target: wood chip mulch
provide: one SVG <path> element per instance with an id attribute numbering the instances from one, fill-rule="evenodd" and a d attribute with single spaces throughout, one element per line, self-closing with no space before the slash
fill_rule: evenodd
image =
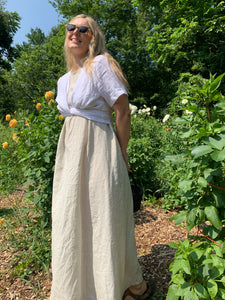
<path id="1" fill-rule="evenodd" d="M 137 244 L 137 250 L 140 263 L 143 271 L 143 275 L 146 280 L 155 282 L 156 293 L 153 299 L 164 299 L 168 289 L 170 278 L 169 266 L 173 259 L 175 250 L 169 246 L 169 242 L 178 242 L 178 240 L 183 240 L 187 238 L 187 233 L 184 227 L 177 226 L 168 219 L 177 212 L 170 211 L 165 212 L 160 208 L 155 208 L 143 205 L 140 211 L 134 214 L 135 220 L 135 232 Z M 6 250 L 7 248 L 7 239 L 4 231 L 0 226 L 0 247 L 2 244 L 4 248 L 0 248 L 0 300 L 45 300 L 49 299 L 51 284 L 51 269 L 48 274 L 38 274 L 28 283 L 11 276 L 12 268 L 9 263 L 14 254 Z M 7 217 L 7 212 L 13 207 L 22 201 L 24 194 L 24 190 L 17 190 L 14 194 L 7 196 L 0 196 L 0 220 Z"/>

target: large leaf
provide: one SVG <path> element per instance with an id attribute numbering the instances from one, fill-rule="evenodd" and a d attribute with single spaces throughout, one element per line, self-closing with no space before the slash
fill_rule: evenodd
<path id="1" fill-rule="evenodd" d="M 209 299 L 209 296 L 206 290 L 203 285 L 202 285 L 199 283 L 195 283 L 194 285 L 194 289 L 197 294 L 200 298 L 201 299 Z"/>
<path id="2" fill-rule="evenodd" d="M 222 150 L 225 146 L 225 139 L 221 138 L 220 139 L 219 135 L 217 139 L 210 137 L 209 138 L 209 142 L 212 147 L 218 149 L 218 150 Z"/>
<path id="3" fill-rule="evenodd" d="M 191 153 L 194 158 L 197 158 L 210 153 L 213 151 L 212 147 L 208 145 L 200 145 L 202 146 L 198 146 L 193 149 Z"/>
<path id="4" fill-rule="evenodd" d="M 224 161 L 225 161 L 225 149 L 221 150 L 223 151 L 219 151 L 217 150 L 212 153 L 211 156 L 212 159 L 217 162 Z"/>
<path id="5" fill-rule="evenodd" d="M 186 227 L 188 232 L 196 225 L 196 221 L 198 213 L 198 208 L 194 208 L 188 213 L 187 218 L 187 223 Z"/>
<path id="6" fill-rule="evenodd" d="M 214 239 L 219 235 L 220 231 L 220 230 L 217 229 L 213 226 L 209 226 L 204 228 L 203 229 L 203 233 L 207 236 L 212 239 Z"/>
<path id="7" fill-rule="evenodd" d="M 206 207 L 205 208 L 205 212 L 206 216 L 211 223 L 216 229 L 221 230 L 222 226 L 222 223 L 219 217 L 218 211 L 216 207 L 212 206 L 208 206 Z"/>
<path id="8" fill-rule="evenodd" d="M 207 289 L 209 294 L 212 300 L 213 298 L 214 300 L 214 298 L 216 295 L 218 291 L 218 287 L 216 282 L 214 280 L 210 279 L 206 284 L 207 284 Z"/>
<path id="9" fill-rule="evenodd" d="M 213 191 L 213 195 L 216 202 L 216 207 L 225 207 L 225 190 L 215 189 Z"/>
<path id="10" fill-rule="evenodd" d="M 221 83 L 222 78 L 224 77 L 225 73 L 222 74 L 215 79 L 210 85 L 210 92 L 212 93 L 219 88 L 219 87 Z"/>
<path id="11" fill-rule="evenodd" d="M 178 225 L 182 224 L 185 220 L 187 215 L 187 212 L 186 211 L 182 211 L 180 212 L 177 214 L 176 214 L 169 218 L 170 221 L 175 221 L 175 224 Z"/>
<path id="12" fill-rule="evenodd" d="M 177 292 L 179 288 L 178 287 L 178 286 L 173 284 L 173 285 L 170 286 L 168 290 L 167 297 L 166 295 L 166 300 L 178 300 L 179 298 L 180 297 L 176 295 Z"/>

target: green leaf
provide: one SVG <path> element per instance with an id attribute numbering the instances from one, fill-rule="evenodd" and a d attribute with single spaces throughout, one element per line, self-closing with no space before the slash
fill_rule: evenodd
<path id="1" fill-rule="evenodd" d="M 215 297 L 218 291 L 218 286 L 216 282 L 213 280 L 211 279 L 207 281 L 206 286 L 209 294 L 212 300 L 214 297 Z"/>
<path id="2" fill-rule="evenodd" d="M 190 254 L 190 258 L 191 257 L 193 261 L 197 261 L 201 258 L 205 251 L 204 250 L 200 250 L 198 249 L 194 251 L 193 250 Z"/>
<path id="3" fill-rule="evenodd" d="M 184 298 L 184 300 L 199 300 L 199 298 L 193 290 L 191 291 L 187 291 L 189 292 L 185 293 Z"/>
<path id="4" fill-rule="evenodd" d="M 205 228 L 203 228 L 203 233 L 207 236 L 212 239 L 214 239 L 219 235 L 220 231 L 220 230 L 217 229 L 213 226 L 209 226 Z"/>
<path id="5" fill-rule="evenodd" d="M 169 244 L 169 246 L 175 249 L 178 249 L 179 247 L 180 246 L 176 243 L 173 242 Z"/>
<path id="6" fill-rule="evenodd" d="M 192 185 L 192 180 L 188 179 L 183 179 L 185 180 L 180 181 L 178 185 L 178 188 L 182 190 L 184 192 L 186 192 L 190 190 Z"/>
<path id="7" fill-rule="evenodd" d="M 222 80 L 225 74 L 223 73 L 214 80 L 213 81 L 210 85 L 210 92 L 212 93 L 219 88 L 220 84 L 221 84 L 221 80 Z"/>
<path id="8" fill-rule="evenodd" d="M 219 217 L 218 211 L 216 207 L 212 206 L 208 206 L 206 207 L 205 208 L 205 214 L 208 219 L 211 223 L 216 229 L 221 230 L 222 226 L 222 223 Z"/>
<path id="9" fill-rule="evenodd" d="M 210 145 L 214 148 L 219 149 L 217 150 L 222 150 L 225 146 L 225 139 L 221 138 L 218 136 L 219 139 L 217 139 L 210 137 L 209 138 Z"/>
<path id="10" fill-rule="evenodd" d="M 209 297 L 209 296 L 206 290 L 203 285 L 202 285 L 199 283 L 195 283 L 194 285 L 194 289 L 198 296 L 199 296 L 204 299 L 208 299 Z"/>
<path id="11" fill-rule="evenodd" d="M 177 274 L 176 275 L 172 277 L 172 282 L 178 285 L 182 285 L 186 282 L 185 281 L 183 277 L 183 274 L 181 273 Z"/>
<path id="12" fill-rule="evenodd" d="M 224 161 L 225 161 L 225 149 L 224 149 L 221 151 L 217 150 L 212 153 L 211 156 L 212 159 L 217 162 Z"/>
<path id="13" fill-rule="evenodd" d="M 179 164 L 183 163 L 186 159 L 183 155 L 168 155 L 163 158 L 165 161 L 169 161 L 173 163 L 174 164 Z"/>
<path id="14" fill-rule="evenodd" d="M 189 282 L 183 282 L 185 283 L 181 283 L 183 284 L 181 285 L 179 290 L 179 294 L 181 297 L 185 296 L 185 294 L 189 292 L 192 286 Z"/>
<path id="15" fill-rule="evenodd" d="M 177 214 L 176 214 L 169 218 L 170 221 L 175 221 L 175 224 L 178 225 L 182 224 L 185 220 L 187 216 L 187 212 L 186 211 L 182 211 L 180 212 Z"/>
<path id="16" fill-rule="evenodd" d="M 212 152 L 213 150 L 211 146 L 207 145 L 200 145 L 202 146 L 198 146 L 194 148 L 191 152 L 192 156 L 194 156 L 194 158 L 197 158 Z"/>
<path id="17" fill-rule="evenodd" d="M 177 293 L 179 288 L 178 287 L 177 285 L 173 284 L 169 287 L 168 292 L 166 298 L 166 300 L 178 300 L 179 298 L 180 297 L 175 294 Z"/>
<path id="18" fill-rule="evenodd" d="M 196 224 L 197 226 L 196 221 L 198 208 L 193 208 L 187 215 L 187 224 L 186 226 L 188 233 Z"/>
<path id="19" fill-rule="evenodd" d="M 224 207 L 225 205 L 225 191 L 217 189 L 213 189 L 213 192 L 212 193 L 214 198 L 216 202 L 216 207 Z"/>
<path id="20" fill-rule="evenodd" d="M 203 177 L 199 177 L 198 180 L 198 184 L 202 187 L 206 187 L 208 185 L 207 180 Z"/>

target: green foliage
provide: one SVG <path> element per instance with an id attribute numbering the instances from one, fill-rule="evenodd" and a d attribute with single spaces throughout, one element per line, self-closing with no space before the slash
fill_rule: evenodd
<path id="1" fill-rule="evenodd" d="M 41 109 L 38 114 L 32 112 L 27 119 L 29 125 L 24 131 L 17 149 L 17 155 L 21 158 L 20 162 L 26 164 L 23 170 L 26 181 L 23 186 L 28 185 L 28 189 L 27 196 L 35 203 L 35 207 L 38 212 L 41 212 L 41 217 L 48 223 L 50 219 L 51 209 L 52 184 L 55 158 L 58 139 L 62 124 L 62 122 L 59 118 L 59 114 L 54 103 L 50 99 L 50 104 L 48 104 L 46 98 L 41 98 L 39 104 L 41 105 Z"/>
<path id="2" fill-rule="evenodd" d="M 51 242 L 51 234 L 50 229 L 46 229 L 44 222 L 32 213 L 32 207 L 16 207 L 12 208 L 12 212 L 4 221 L 1 229 L 4 233 L 4 237 L 7 244 L 7 251 L 11 250 L 14 254 L 10 261 L 10 266 L 13 265 L 13 270 L 10 277 L 16 276 L 24 280 L 29 280 L 31 276 L 40 272 L 48 273 L 49 271 L 51 256 L 50 246 Z M 5 245 L 1 245 L 2 250 Z"/>
<path id="3" fill-rule="evenodd" d="M 17 112 L 18 123 L 14 130 L 16 142 L 14 141 L 10 143 L 8 148 L 2 150 L 3 156 L 6 155 L 6 158 L 11 157 L 11 159 L 3 167 L 2 174 L 10 165 L 16 156 L 17 168 L 20 166 L 23 180 L 25 179 L 24 186 L 28 188 L 26 196 L 29 199 L 34 202 L 36 213 L 37 211 L 46 224 L 49 224 L 51 211 L 52 182 L 56 150 L 59 135 L 63 121 L 59 119 L 59 114 L 53 99 L 48 100 L 42 96 L 36 104 L 36 110 L 28 115 L 23 112 Z M 3 177 L 3 181 L 8 179 L 7 173 Z M 9 168 L 9 175 L 13 171 Z M 18 177 L 17 184 L 21 183 Z"/>
<path id="4" fill-rule="evenodd" d="M 32 110 L 33 100 L 36 100 L 40 95 L 45 93 L 46 90 L 52 90 L 56 88 L 57 81 L 60 76 L 65 73 L 65 66 L 63 54 L 64 30 L 63 26 L 59 26 L 57 30 L 55 28 L 55 35 L 46 39 L 44 44 L 39 45 L 33 45 L 38 43 L 36 34 L 40 32 L 32 32 L 30 36 L 33 40 L 30 44 L 24 44 L 23 47 L 18 48 L 19 56 L 14 63 L 14 67 L 13 70 L 5 72 L 3 76 L 5 84 L 2 86 L 3 90 L 0 96 L 0 113 L 3 117 L 6 113 L 11 113 L 15 110 L 22 109 L 27 109 Z"/>
<path id="5" fill-rule="evenodd" d="M 13 136 L 14 130 L 7 125 L 6 127 L 4 123 L 0 123 L 0 139 L 3 143 L 8 141 L 9 145 L 10 146 L 6 149 L 0 148 L 0 183 L 1 181 L 0 188 L 0 193 L 3 194 L 7 194 L 13 192 L 17 186 L 21 183 L 23 179 L 23 175 L 21 171 L 22 167 L 22 165 L 19 161 L 19 157 L 17 156 L 15 152 L 17 144 L 16 141 L 13 141 Z"/>
<path id="6" fill-rule="evenodd" d="M 179 244 L 173 243 L 169 245 L 176 249 L 175 259 L 170 266 L 170 270 L 172 273 L 171 279 L 172 285 L 170 285 L 166 299 L 168 300 L 181 299 L 187 300 L 192 299 L 215 299 L 213 300 L 225 299 L 225 287 L 224 289 L 225 281 L 225 246 L 222 240 L 220 244 L 216 243 L 210 243 L 203 241 L 197 243 L 193 243 L 188 240 L 183 241 L 179 241 Z"/>
<path id="7" fill-rule="evenodd" d="M 11 12 L 5 11 L 4 3 L 1 3 L 0 8 L 0 73 L 2 73 L 2 68 L 4 69 L 10 67 L 9 62 L 12 62 L 12 60 L 14 56 L 12 44 L 14 35 L 18 29 L 19 27 L 19 22 L 21 18 L 19 16 L 16 12 Z M 1 81 L 1 76 L 0 78 L 0 83 Z"/>
<path id="8" fill-rule="evenodd" d="M 181 1 L 173 0 L 161 1 L 133 0 L 133 4 L 139 13 L 143 15 L 143 20 L 150 20 L 147 22 L 148 30 L 146 40 L 146 45 L 150 56 L 154 63 L 154 71 L 158 75 L 153 82 L 157 85 L 158 92 L 153 96 L 156 104 L 160 99 L 165 104 L 173 99 L 177 89 L 177 80 L 182 73 L 200 74 L 203 78 L 208 78 L 210 72 L 213 74 L 222 74 L 224 71 L 223 65 L 225 56 L 224 39 L 224 30 L 225 22 L 224 11 L 225 9 L 223 1 L 209 0 L 192 1 L 180 0 Z M 221 89 L 225 90 L 222 85 Z"/>
<path id="9" fill-rule="evenodd" d="M 175 100 L 175 104 L 173 108 L 177 107 L 178 100 L 180 100 L 184 112 L 181 116 L 174 118 L 174 123 L 179 129 L 181 141 L 188 141 L 186 151 L 181 154 L 185 159 L 186 172 L 180 172 L 180 177 L 176 185 L 177 191 L 170 189 L 172 198 L 174 195 L 186 203 L 186 209 L 174 216 L 171 220 L 175 220 L 177 225 L 186 221 L 186 226 L 188 233 L 194 226 L 199 226 L 208 221 L 209 225 L 204 227 L 202 234 L 212 242 L 201 242 L 202 237 L 197 237 L 196 243 L 190 243 L 188 240 L 178 246 L 172 245 L 178 250 L 174 261 L 171 265 L 172 275 L 172 284 L 169 289 L 167 299 L 196 299 L 224 299 L 224 274 L 225 242 L 224 244 L 225 232 L 224 228 L 225 220 L 225 129 L 224 116 L 225 100 L 219 89 L 222 80 L 225 74 L 216 77 L 211 75 L 209 80 L 199 80 L 199 77 L 191 78 L 192 84 L 192 88 L 186 89 L 187 85 L 183 85 L 184 89 Z M 181 100 L 184 95 L 186 99 Z M 182 168 L 184 163 L 181 160 Z"/>

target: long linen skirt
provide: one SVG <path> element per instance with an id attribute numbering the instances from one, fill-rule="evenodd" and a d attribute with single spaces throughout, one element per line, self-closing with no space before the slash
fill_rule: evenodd
<path id="1" fill-rule="evenodd" d="M 136 245 L 134 233 L 134 223 L 132 209 L 132 196 L 128 174 L 118 141 L 112 125 L 96 122 L 77 116 L 72 116 L 66 118 L 59 140 L 56 159 L 53 188 L 52 221 L 52 264 L 53 280 L 50 300 L 121 300 L 124 292 L 131 285 L 139 284 L 143 279 L 136 252 Z"/>

